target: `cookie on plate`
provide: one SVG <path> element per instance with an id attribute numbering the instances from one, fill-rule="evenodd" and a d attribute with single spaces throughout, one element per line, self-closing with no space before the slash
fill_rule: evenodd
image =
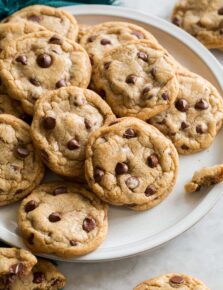
<path id="1" fill-rule="evenodd" d="M 0 175 L 0 206 L 9 204 L 21 199 L 29 193 L 30 193 L 35 186 L 39 184 L 43 177 L 44 173 L 44 167 L 33 145 L 30 134 L 30 127 L 23 121 L 9 114 L 0 114 L 0 146 L 1 150 L 0 159 L 1 168 Z"/>
<path id="2" fill-rule="evenodd" d="M 173 12 L 172 19 L 173 23 L 182 28 L 194 36 L 203 43 L 206 47 L 211 48 L 216 48 L 223 49 L 223 2 L 218 0 L 204 0 L 200 1 L 194 0 L 180 0 L 177 4 Z"/>
<path id="3" fill-rule="evenodd" d="M 38 259 L 38 260 L 37 264 L 33 267 L 32 271 L 25 277 L 18 279 L 15 280 L 10 286 L 9 290 L 35 290 L 39 289 L 44 290 L 57 290 L 61 289 L 65 286 L 66 280 L 66 279 L 63 274 L 59 272 L 57 268 L 50 262 L 46 260 L 42 259 Z"/>
<path id="4" fill-rule="evenodd" d="M 19 277 L 21 278 L 29 274 L 33 267 L 37 262 L 37 259 L 31 253 L 27 251 L 22 249 L 12 248 L 0 248 L 0 288 L 1 290 L 5 290 Z"/>
<path id="5" fill-rule="evenodd" d="M 185 190 L 188 192 L 195 192 L 200 190 L 202 186 L 203 187 L 209 187 L 215 184 L 219 183 L 223 181 L 223 165 L 221 164 L 210 167 L 206 167 L 202 168 L 194 173 L 194 174 L 191 181 L 185 185 Z"/>
<path id="6" fill-rule="evenodd" d="M 188 290 L 209 290 L 205 284 L 201 281 L 196 278 L 183 274 L 177 274 L 171 273 L 147 280 L 135 287 L 134 290 L 173 290 L 177 289 Z"/>
<path id="7" fill-rule="evenodd" d="M 96 249 L 106 237 L 108 224 L 107 221 L 107 205 L 94 196 L 90 191 L 83 186 L 64 182 L 53 182 L 55 183 L 43 184 L 38 187 L 26 198 L 21 203 L 18 213 L 18 226 L 25 243 L 34 253 L 50 253 L 65 258 L 70 258 L 86 254 Z"/>
<path id="8" fill-rule="evenodd" d="M 87 145 L 86 154 L 85 170 L 87 182 L 92 191 L 99 196 L 102 200 L 115 205 L 124 205 L 129 207 L 134 210 L 145 210 L 153 207 L 165 199 L 172 189 L 175 183 L 178 171 L 178 155 L 176 150 L 171 141 L 167 138 L 154 127 L 138 119 L 129 117 L 120 119 L 113 123 L 109 126 L 100 128 L 91 135 Z"/>
<path id="9" fill-rule="evenodd" d="M 63 38 L 59 35 L 56 35 L 51 32 L 45 31 L 47 32 L 38 32 L 30 34 L 18 39 L 9 46 L 7 50 L 4 51 L 5 58 L 0 64 L 1 70 L 0 77 L 6 88 L 10 96 L 21 101 L 23 107 L 26 112 L 33 115 L 34 105 L 39 96 L 46 92 L 65 86 L 74 85 L 86 88 L 89 83 L 91 75 L 91 66 L 88 55 L 80 45 L 70 40 Z"/>
<path id="10" fill-rule="evenodd" d="M 78 25 L 74 16 L 67 12 L 60 9 L 42 5 L 32 5 L 22 9 L 8 17 L 5 21 L 10 22 L 19 22 L 27 21 L 30 23 L 36 23 L 42 26 L 48 30 L 60 35 L 68 38 L 74 40 L 76 40 L 78 32 Z"/>
<path id="11" fill-rule="evenodd" d="M 90 134 L 100 127 L 110 123 L 115 118 L 109 106 L 93 91 L 70 86 L 62 88 L 42 96 L 36 104 L 31 133 L 33 138 L 34 143 L 40 152 L 40 155 L 48 167 L 55 172 L 64 176 L 77 178 L 77 181 L 83 181 L 84 175 L 85 147 Z"/>
<path id="12" fill-rule="evenodd" d="M 119 45 L 123 45 L 129 41 L 132 41 L 140 39 L 147 39 L 157 44 L 157 41 L 153 35 L 143 28 L 139 26 L 130 23 L 124 22 L 118 22 L 114 21 L 112 22 L 107 22 L 101 23 L 97 25 L 88 27 L 82 34 L 79 41 L 82 46 L 86 49 L 91 58 L 92 63 L 97 63 L 97 61 L 102 59 L 105 53 L 109 50 Z"/>
<path id="13" fill-rule="evenodd" d="M 103 96 L 110 106 L 115 114 L 120 117 L 127 116 L 134 116 L 145 120 L 169 108 L 177 96 L 178 92 L 178 84 L 175 71 L 175 65 L 172 61 L 172 59 L 162 47 L 156 43 L 148 40 L 139 40 L 111 49 L 98 64 L 93 73 L 93 85 L 102 97 Z"/>
<path id="14" fill-rule="evenodd" d="M 201 151 L 209 147 L 212 143 L 216 135 L 222 124 L 223 118 L 223 102 L 222 98 L 215 87 L 202 77 L 185 70 L 178 73 L 179 92 L 175 102 L 170 109 L 150 119 L 148 122 L 158 128 L 162 133 L 170 138 L 180 154 L 190 154 Z"/>

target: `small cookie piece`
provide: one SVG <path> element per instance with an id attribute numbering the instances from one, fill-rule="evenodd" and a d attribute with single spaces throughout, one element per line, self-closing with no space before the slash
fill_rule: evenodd
<path id="1" fill-rule="evenodd" d="M 13 14 L 7 18 L 7 22 L 18 22 L 29 21 L 29 23 L 35 23 L 40 25 L 50 31 L 73 40 L 76 40 L 78 33 L 78 27 L 77 22 L 74 16 L 67 12 L 53 7 L 41 5 L 33 5 L 26 7 Z"/>
<path id="2" fill-rule="evenodd" d="M 195 192 L 200 190 L 202 186 L 203 187 L 209 187 L 215 184 L 219 183 L 223 181 L 223 164 L 219 164 L 221 165 L 217 165 L 210 167 L 206 167 L 202 168 L 194 173 L 194 174 L 191 181 L 185 185 L 185 190 L 188 192 Z"/>
<path id="3" fill-rule="evenodd" d="M 42 96 L 36 104 L 31 133 L 36 147 L 40 150 L 40 155 L 48 167 L 55 172 L 61 175 L 69 177 L 76 177 L 80 180 L 83 180 L 84 176 L 85 147 L 90 134 L 100 127 L 110 123 L 115 117 L 110 108 L 97 94 L 92 91 L 75 87 L 65 87 Z"/>
<path id="4" fill-rule="evenodd" d="M 36 257 L 26 250 L 14 248 L 0 248 L 0 288 L 1 290 L 5 290 L 19 277 L 21 278 L 29 274 L 33 267 L 37 262 L 37 261 Z"/>
<path id="5" fill-rule="evenodd" d="M 179 274 L 171 273 L 147 280 L 135 287 L 134 290 L 173 290 L 177 289 L 184 290 L 209 290 L 205 284 L 201 281 L 196 278 L 183 274 Z"/>
<path id="6" fill-rule="evenodd" d="M 158 128 L 162 133 L 170 138 L 180 154 L 190 154 L 201 151 L 209 147 L 212 143 L 216 135 L 222 124 L 223 118 L 223 102 L 222 98 L 215 87 L 206 80 L 196 74 L 183 70 L 178 73 L 179 89 L 178 97 L 170 109 L 150 119 L 149 123 Z"/>
<path id="7" fill-rule="evenodd" d="M 61 289 L 65 286 L 66 282 L 66 279 L 63 274 L 59 272 L 57 268 L 50 262 L 46 260 L 42 259 L 38 259 L 38 262 L 33 268 L 29 275 L 24 278 L 16 279 L 10 287 L 9 290 L 38 290 L 36 289 L 45 290 L 57 290 Z"/>
<path id="8" fill-rule="evenodd" d="M 123 45 L 130 41 L 134 41 L 140 39 L 147 39 L 157 44 L 157 41 L 153 35 L 146 30 L 139 26 L 130 23 L 124 22 L 119 22 L 113 21 L 115 22 L 106 22 L 93 26 L 89 27 L 83 34 L 79 41 L 81 45 L 85 48 L 91 58 L 91 59 L 94 64 L 101 60 L 107 51 L 119 45 Z"/>
<path id="9" fill-rule="evenodd" d="M 44 173 L 44 167 L 33 145 L 30 134 L 30 127 L 23 121 L 11 115 L 5 114 L 0 114 L 0 146 L 1 150 L 0 159 L 0 206 L 6 205 L 18 201 L 30 193 L 35 186 L 39 184 L 43 177 Z"/>
<path id="10" fill-rule="evenodd" d="M 199 0 L 201 1 L 193 0 L 180 0 L 176 5 L 173 12 L 172 18 L 172 22 L 176 25 L 182 28 L 191 34 L 204 44 L 207 48 L 216 48 L 223 49 L 223 2 L 218 0 Z"/>
<path id="11" fill-rule="evenodd" d="M 169 108 L 174 101 L 178 93 L 178 84 L 175 72 L 175 65 L 172 61 L 172 57 L 169 56 L 163 48 L 156 43 L 145 40 L 140 40 L 117 47 L 109 51 L 99 63 L 93 72 L 93 85 L 100 95 L 104 96 L 106 100 L 116 115 L 120 117 L 125 116 L 134 116 L 145 120 Z"/>
<path id="12" fill-rule="evenodd" d="M 86 254 L 96 249 L 106 237 L 108 224 L 107 219 L 107 205 L 102 202 L 83 186 L 64 182 L 53 182 L 55 183 L 43 184 L 38 187 L 26 198 L 21 203 L 18 213 L 18 226 L 25 243 L 34 253 L 50 253 L 65 258 L 70 258 Z"/>
<path id="13" fill-rule="evenodd" d="M 1 63 L 2 68 L 1 69 L 0 76 L 10 96 L 21 101 L 24 110 L 29 114 L 33 114 L 35 101 L 44 93 L 61 87 L 73 85 L 86 88 L 89 83 L 91 75 L 91 66 L 88 55 L 80 45 L 70 40 L 61 37 L 50 32 L 46 31 L 29 34 L 16 40 L 8 49 L 4 51 L 5 59 Z"/>
<path id="14" fill-rule="evenodd" d="M 171 141 L 167 138 L 155 128 L 136 118 L 123 118 L 113 122 L 110 126 L 100 128 L 90 136 L 87 146 L 86 152 L 85 171 L 87 181 L 89 186 L 101 199 L 114 205 L 124 205 L 129 207 L 134 210 L 145 210 L 154 207 L 167 197 L 171 191 L 175 183 L 178 171 L 178 155 L 176 150 Z"/>

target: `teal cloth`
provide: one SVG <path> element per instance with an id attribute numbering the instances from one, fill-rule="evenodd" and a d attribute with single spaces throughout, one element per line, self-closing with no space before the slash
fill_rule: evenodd
<path id="1" fill-rule="evenodd" d="M 27 6 L 36 4 L 53 6 L 56 7 L 73 5 L 82 4 L 112 4 L 116 1 L 114 0 L 79 0 L 75 1 L 69 0 L 64 1 L 50 0 L 4 0 L 0 0 L 0 19 L 4 19 L 3 18 L 8 16 L 18 10 Z"/>

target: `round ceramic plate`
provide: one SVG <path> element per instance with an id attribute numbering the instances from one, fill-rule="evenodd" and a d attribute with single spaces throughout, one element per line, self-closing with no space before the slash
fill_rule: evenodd
<path id="1" fill-rule="evenodd" d="M 218 135 L 213 145 L 207 151 L 192 155 L 180 157 L 180 170 L 176 185 L 169 197 L 156 207 L 148 211 L 142 212 L 134 212 L 125 208 L 111 207 L 109 215 L 109 231 L 106 241 L 94 252 L 78 259 L 69 260 L 72 261 L 94 262 L 124 258 L 151 250 L 161 245 L 174 238 L 188 229 L 198 221 L 212 208 L 222 195 L 223 189 L 223 184 L 219 184 L 212 188 L 198 193 L 186 194 L 184 190 L 184 185 L 191 177 L 195 170 L 204 166 L 208 166 L 223 162 L 222 148 L 223 140 L 223 132 L 221 131 Z M 218 62 L 206 48 L 201 45 L 198 41 L 182 30 L 167 22 L 154 16 L 128 9 L 116 7 L 102 6 L 89 6 L 71 6 L 64 9 L 76 16 L 77 20 L 81 23 L 90 25 L 106 21 L 126 21 L 140 25 L 152 32 L 162 45 L 180 62 L 191 70 L 203 76 L 213 83 L 219 90 L 222 94 L 223 86 L 223 70 Z M 16 214 L 18 203 L 10 206 L 0 208 L 0 238 L 9 244 L 20 247 L 24 247 L 22 240 L 17 231 Z M 53 256 L 46 256 L 53 259 L 62 260 Z"/>

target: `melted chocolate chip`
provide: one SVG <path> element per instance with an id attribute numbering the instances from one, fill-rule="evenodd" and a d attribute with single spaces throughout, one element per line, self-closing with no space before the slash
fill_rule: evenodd
<path id="1" fill-rule="evenodd" d="M 135 84 L 137 80 L 137 76 L 133 74 L 131 74 L 127 76 L 126 79 L 126 83 L 131 84 Z"/>
<path id="2" fill-rule="evenodd" d="M 37 87 L 40 86 L 40 82 L 36 79 L 35 78 L 31 78 L 29 79 L 30 83 L 31 83 L 35 86 Z"/>
<path id="3" fill-rule="evenodd" d="M 67 187 L 63 186 L 59 186 L 61 187 L 57 187 L 55 190 L 54 188 L 53 195 L 57 195 L 61 194 L 66 193 L 68 192 Z"/>
<path id="4" fill-rule="evenodd" d="M 66 87 L 67 85 L 65 81 L 65 80 L 62 79 L 62 80 L 57 81 L 56 86 L 56 88 Z"/>
<path id="5" fill-rule="evenodd" d="M 205 128 L 200 124 L 196 126 L 196 132 L 200 134 L 206 133 L 207 132 L 207 128 Z"/>
<path id="6" fill-rule="evenodd" d="M 75 139 L 71 139 L 67 144 L 68 149 L 71 150 L 75 150 L 80 148 L 80 146 L 79 142 Z"/>
<path id="7" fill-rule="evenodd" d="M 188 102 L 184 99 L 178 99 L 175 103 L 175 105 L 176 109 L 182 112 L 186 112 L 188 109 Z"/>
<path id="8" fill-rule="evenodd" d="M 86 230 L 84 231 L 89 232 L 95 229 L 96 225 L 96 223 L 94 219 L 89 217 L 88 217 L 84 219 L 83 224 L 83 230 Z"/>
<path id="9" fill-rule="evenodd" d="M 105 174 L 103 170 L 99 168 L 95 168 L 94 173 L 94 178 L 95 182 L 99 183 L 102 179 L 102 178 L 104 175 Z"/>
<path id="10" fill-rule="evenodd" d="M 209 105 L 208 102 L 203 99 L 200 99 L 195 105 L 195 109 L 198 110 L 204 110 L 208 109 Z"/>
<path id="11" fill-rule="evenodd" d="M 158 165 L 159 162 L 157 154 L 153 153 L 147 158 L 147 163 L 149 167 L 154 168 Z"/>
<path id="12" fill-rule="evenodd" d="M 148 56 L 147 53 L 146 53 L 142 51 L 141 51 L 137 53 L 138 58 L 142 59 L 143 61 L 147 61 L 148 60 Z"/>
<path id="13" fill-rule="evenodd" d="M 169 99 L 169 95 L 168 92 L 164 92 L 161 96 L 164 101 L 165 99 L 165 101 Z"/>
<path id="14" fill-rule="evenodd" d="M 154 96 L 151 94 L 147 94 L 150 92 L 151 88 L 151 86 L 149 85 L 145 87 L 142 92 L 142 97 L 144 100 L 148 100 L 152 98 Z"/>
<path id="15" fill-rule="evenodd" d="M 34 272 L 33 275 L 33 281 L 31 281 L 35 284 L 39 284 L 43 282 L 45 278 L 44 274 L 43 273 L 38 271 L 39 272 Z"/>
<path id="16" fill-rule="evenodd" d="M 35 22 L 39 23 L 41 20 L 41 18 L 39 16 L 35 15 L 31 15 L 27 17 L 27 20 L 34 22 Z"/>
<path id="17" fill-rule="evenodd" d="M 50 38 L 49 43 L 54 44 L 61 45 L 62 43 L 61 39 L 59 37 L 55 36 L 54 36 Z"/>
<path id="18" fill-rule="evenodd" d="M 145 191 L 145 195 L 148 197 L 154 194 L 155 192 L 155 191 L 151 186 L 147 186 L 146 190 Z"/>
<path id="19" fill-rule="evenodd" d="M 117 163 L 115 170 L 116 174 L 119 175 L 124 174 L 128 172 L 128 166 L 127 164 L 123 162 L 118 162 L 120 163 Z"/>
<path id="20" fill-rule="evenodd" d="M 23 263 L 19 263 L 12 265 L 9 270 L 10 274 L 18 275 L 22 275 L 25 269 L 24 269 L 25 267 Z"/>
<path id="21" fill-rule="evenodd" d="M 25 212 L 27 213 L 31 211 L 32 211 L 38 207 L 38 203 L 34 200 L 30 200 L 27 204 L 26 202 L 25 208 Z"/>
<path id="22" fill-rule="evenodd" d="M 138 187 L 139 183 L 139 179 L 136 177 L 129 177 L 125 182 L 128 188 L 130 189 L 134 189 Z"/>
<path id="23" fill-rule="evenodd" d="M 44 53 L 44 54 L 39 55 L 37 58 L 37 60 L 36 60 L 38 65 L 42 68 L 47 68 L 51 66 L 52 62 L 52 57 L 49 55 Z"/>
<path id="24" fill-rule="evenodd" d="M 90 43 L 94 41 L 95 41 L 97 36 L 95 35 L 91 35 L 93 36 L 88 37 L 87 42 Z"/>
<path id="25" fill-rule="evenodd" d="M 184 150 L 188 150 L 190 148 L 185 144 L 184 144 L 180 147 Z"/>
<path id="26" fill-rule="evenodd" d="M 54 212 L 50 214 L 48 218 L 50 222 L 54 222 L 53 223 L 57 222 L 61 220 L 61 215 L 59 213 L 55 212 Z"/>
<path id="27" fill-rule="evenodd" d="M 111 43 L 111 41 L 107 39 L 102 39 L 100 43 L 102 44 L 100 45 L 110 45 Z"/>
<path id="28" fill-rule="evenodd" d="M 142 33 L 138 31 L 133 31 L 132 34 L 133 35 L 137 37 L 139 39 L 144 39 L 145 38 L 143 33 Z"/>
<path id="29" fill-rule="evenodd" d="M 111 63 L 111 61 L 104 63 L 104 68 L 106 71 L 109 67 Z"/>
<path id="30" fill-rule="evenodd" d="M 16 61 L 24 65 L 27 65 L 28 61 L 27 56 L 23 55 L 18 55 L 20 56 L 16 57 Z"/>
<path id="31" fill-rule="evenodd" d="M 181 130 L 184 130 L 189 127 L 189 123 L 188 125 L 187 123 L 183 121 L 181 124 Z"/>
<path id="32" fill-rule="evenodd" d="M 77 241 L 73 240 L 70 240 L 70 245 L 73 246 L 77 246 L 78 242 L 77 244 Z"/>
<path id="33" fill-rule="evenodd" d="M 44 117 L 42 121 L 43 125 L 43 127 L 47 130 L 51 130 L 55 128 L 56 124 L 56 119 L 52 117 L 48 116 Z"/>
<path id="34" fill-rule="evenodd" d="M 135 129 L 129 128 L 124 132 L 123 137 L 128 139 L 133 138 L 137 136 L 136 132 L 133 130 Z"/>
<path id="35" fill-rule="evenodd" d="M 30 153 L 28 149 L 23 145 L 18 145 L 16 148 L 16 152 L 18 157 L 22 158 L 22 159 L 27 157 Z"/>
<path id="36" fill-rule="evenodd" d="M 184 278 L 180 276 L 175 276 L 171 277 L 169 281 L 170 283 L 180 285 L 184 283 Z"/>

